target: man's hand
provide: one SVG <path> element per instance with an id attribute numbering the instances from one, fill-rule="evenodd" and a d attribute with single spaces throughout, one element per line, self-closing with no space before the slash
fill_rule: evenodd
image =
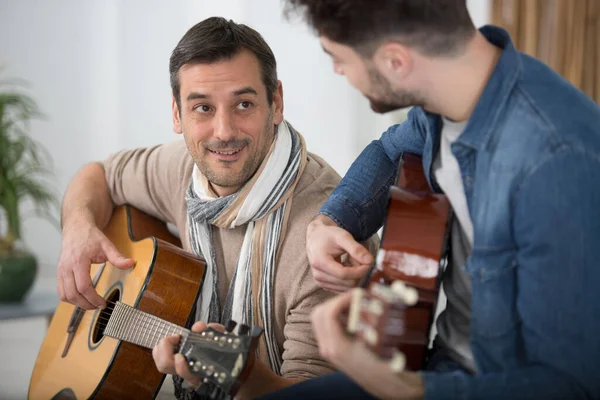
<path id="1" fill-rule="evenodd" d="M 312 324 L 319 347 L 320 354 L 327 359 L 356 382 L 364 389 L 378 398 L 389 399 L 423 399 L 424 391 L 421 375 L 414 372 L 403 372 L 399 374 L 394 373 L 387 362 L 380 359 L 364 345 L 348 336 L 339 321 L 341 316 L 349 309 L 352 297 L 352 291 L 348 291 L 331 299 L 314 309 L 312 316 Z"/>
<path id="2" fill-rule="evenodd" d="M 58 279 L 58 292 L 61 300 L 70 302 L 84 309 L 103 308 L 106 304 L 104 298 L 99 296 L 92 285 L 90 274 L 90 267 L 92 263 L 98 263 L 109 262 L 117 268 L 125 269 L 133 267 L 134 261 L 121 255 L 112 242 L 91 222 L 74 222 L 64 227 L 61 253 L 57 271 Z"/>
<path id="3" fill-rule="evenodd" d="M 321 288 L 337 293 L 343 292 L 357 285 L 358 281 L 366 274 L 373 260 L 372 256 L 366 248 L 355 240 L 349 232 L 337 226 L 332 219 L 324 215 L 318 215 L 307 227 L 306 248 L 313 277 Z M 347 255 L 349 260 L 345 264 L 340 263 L 341 258 Z"/>
<path id="4" fill-rule="evenodd" d="M 176 375 L 180 376 L 191 385 L 198 387 L 203 377 L 194 374 L 190 372 L 188 365 L 183 355 L 175 351 L 180 341 L 180 335 L 166 337 L 160 340 L 158 344 L 153 348 L 152 355 L 159 372 L 166 374 Z M 224 333 L 225 329 L 224 326 L 214 323 L 208 324 L 198 321 L 192 327 L 192 332 L 198 333 L 203 331 L 209 326 Z"/>

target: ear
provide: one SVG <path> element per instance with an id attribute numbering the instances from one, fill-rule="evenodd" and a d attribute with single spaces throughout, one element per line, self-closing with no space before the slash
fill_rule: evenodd
<path id="1" fill-rule="evenodd" d="M 282 83 L 279 79 L 277 83 L 277 88 L 273 95 L 274 115 L 273 123 L 276 125 L 280 124 L 283 120 L 284 101 L 283 100 L 283 90 Z"/>
<path id="2" fill-rule="evenodd" d="M 408 48 L 400 43 L 394 42 L 387 42 L 379 46 L 373 56 L 373 61 L 378 71 L 392 83 L 406 81 L 407 76 L 413 71 L 413 58 Z"/>
<path id="3" fill-rule="evenodd" d="M 175 133 L 180 134 L 183 132 L 182 129 L 180 117 L 180 113 L 179 108 L 175 99 L 173 95 L 172 98 L 172 112 L 173 126 L 173 130 Z"/>

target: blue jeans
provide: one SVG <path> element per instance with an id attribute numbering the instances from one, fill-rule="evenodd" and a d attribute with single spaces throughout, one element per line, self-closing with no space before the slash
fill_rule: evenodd
<path id="1" fill-rule="evenodd" d="M 303 400 L 305 399 L 310 400 L 366 400 L 377 399 L 364 390 L 346 375 L 340 372 L 336 372 L 315 378 L 293 385 L 258 398 L 258 400 L 272 400 L 276 399 Z M 434 343 L 434 348 L 430 351 L 430 355 L 426 370 L 436 372 L 447 372 L 459 370 L 465 371 L 458 363 L 451 359 L 445 350 L 439 347 Z"/>

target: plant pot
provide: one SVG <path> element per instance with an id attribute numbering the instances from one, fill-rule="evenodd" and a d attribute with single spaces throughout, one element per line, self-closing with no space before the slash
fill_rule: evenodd
<path id="1" fill-rule="evenodd" d="M 23 251 L 15 251 L 7 254 L 0 254 L 0 302 L 21 302 L 33 284 L 37 271 L 37 260 L 33 254 Z"/>

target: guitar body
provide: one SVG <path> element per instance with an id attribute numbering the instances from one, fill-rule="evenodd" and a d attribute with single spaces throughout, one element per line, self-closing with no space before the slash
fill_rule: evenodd
<path id="1" fill-rule="evenodd" d="M 390 188 L 389 201 L 380 250 L 372 272 L 363 283 L 364 291 L 361 299 L 357 299 L 354 321 L 349 331 L 358 335 L 360 339 L 383 359 L 391 359 L 398 354 L 404 355 L 400 368 L 415 371 L 423 369 L 429 342 L 430 330 L 435 314 L 442 272 L 447 261 L 448 238 L 450 230 L 451 208 L 449 201 L 444 195 L 432 193 L 423 171 L 421 157 L 405 153 L 400 161 L 401 167 L 396 186 Z M 415 303 L 407 303 L 391 293 L 381 296 L 385 291 L 382 287 L 394 287 L 395 280 L 401 282 L 414 292 Z"/>
<path id="2" fill-rule="evenodd" d="M 56 310 L 39 353 L 30 382 L 28 398 L 32 400 L 63 399 L 151 399 L 155 397 L 165 376 L 156 369 L 150 349 L 102 335 L 106 322 L 99 309 L 85 311 L 66 354 L 62 357 L 67 341 L 66 329 L 76 306 L 62 301 Z M 120 270 L 107 263 L 96 285 L 97 292 L 111 302 L 118 301 L 177 325 L 184 326 L 188 320 L 195 304 L 204 275 L 205 267 L 204 261 L 179 249 L 177 239 L 170 234 L 163 223 L 129 206 L 122 206 L 116 209 L 105 233 L 123 255 L 136 261 L 135 267 L 128 270 Z M 101 265 L 92 265 L 91 276 L 95 275 Z"/>

